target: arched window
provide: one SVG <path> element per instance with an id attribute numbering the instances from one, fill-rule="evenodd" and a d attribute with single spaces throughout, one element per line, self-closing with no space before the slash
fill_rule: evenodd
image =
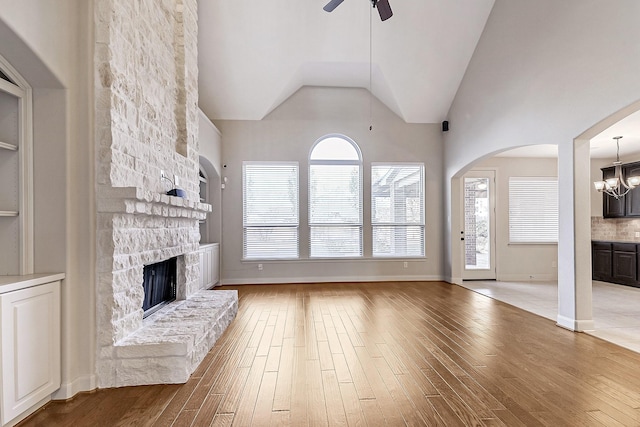
<path id="1" fill-rule="evenodd" d="M 355 142 L 342 135 L 329 135 L 316 142 L 311 151 L 309 159 L 309 216 L 310 238 L 310 257 L 362 257 L 362 159 L 360 151 Z"/>

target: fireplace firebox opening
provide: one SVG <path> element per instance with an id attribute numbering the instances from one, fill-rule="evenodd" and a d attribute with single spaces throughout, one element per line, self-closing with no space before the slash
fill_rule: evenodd
<path id="1" fill-rule="evenodd" d="M 144 298 L 142 308 L 144 312 L 143 318 L 147 317 L 169 303 L 176 299 L 177 276 L 177 257 L 175 257 L 164 261 L 144 266 L 143 277 Z"/>

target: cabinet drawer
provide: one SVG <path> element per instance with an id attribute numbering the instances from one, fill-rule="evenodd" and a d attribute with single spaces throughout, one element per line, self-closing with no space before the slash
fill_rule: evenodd
<path id="1" fill-rule="evenodd" d="M 611 250 L 612 246 L 612 244 L 608 242 L 598 242 L 594 241 L 593 243 L 592 241 L 592 246 L 593 250 Z"/>
<path id="2" fill-rule="evenodd" d="M 613 243 L 612 246 L 613 251 L 628 252 L 635 253 L 636 251 L 636 244 L 634 243 Z"/>

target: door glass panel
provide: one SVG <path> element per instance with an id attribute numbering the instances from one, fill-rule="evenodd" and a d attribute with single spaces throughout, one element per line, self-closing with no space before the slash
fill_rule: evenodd
<path id="1" fill-rule="evenodd" d="M 464 215 L 465 231 L 464 235 L 465 239 L 465 268 L 471 270 L 486 270 L 490 269 L 491 262 L 490 257 L 491 250 L 490 245 L 490 219 L 489 178 L 481 177 L 464 177 Z"/>

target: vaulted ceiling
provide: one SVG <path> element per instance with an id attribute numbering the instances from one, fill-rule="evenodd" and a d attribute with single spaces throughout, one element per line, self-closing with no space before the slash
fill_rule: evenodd
<path id="1" fill-rule="evenodd" d="M 271 0 L 267 2 L 251 0 L 199 0 L 199 104 L 204 113 L 212 119 L 260 120 L 303 86 L 356 87 L 368 89 L 389 108 L 408 123 L 437 123 L 445 119 L 495 0 L 389 0 L 394 16 L 383 23 L 369 0 L 346 0 L 330 14 L 322 9 L 328 0 Z"/>

